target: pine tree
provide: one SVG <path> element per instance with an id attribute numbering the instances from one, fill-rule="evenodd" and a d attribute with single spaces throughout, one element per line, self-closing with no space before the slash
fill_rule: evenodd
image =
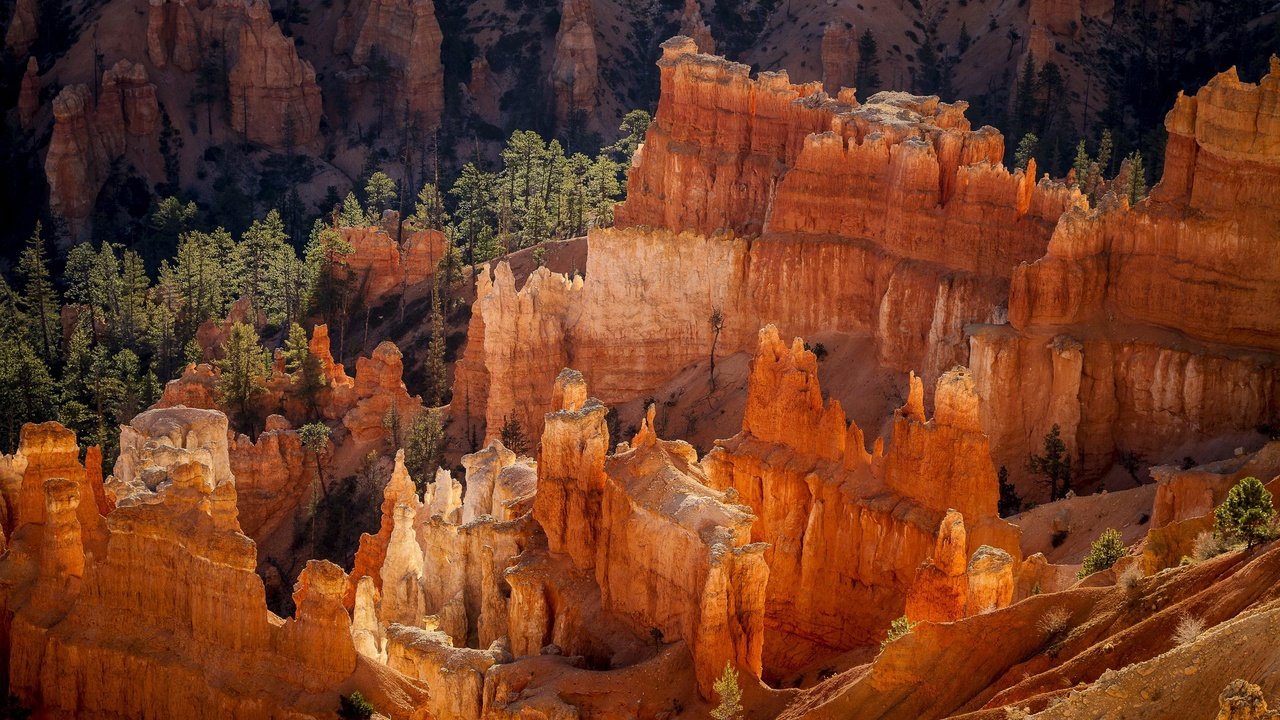
<path id="1" fill-rule="evenodd" d="M 1107 528 L 1092 544 L 1090 550 L 1084 560 L 1077 577 L 1083 578 L 1111 567 L 1127 552 L 1121 536 L 1115 529 Z"/>
<path id="2" fill-rule="evenodd" d="M 418 201 L 415 207 L 415 211 L 411 218 L 413 225 L 418 228 L 439 230 L 443 229 L 450 219 L 445 208 L 443 195 L 435 184 L 427 183 L 422 188 L 417 195 Z"/>
<path id="3" fill-rule="evenodd" d="M 52 282 L 45 252 L 41 226 L 38 222 L 19 258 L 17 272 L 24 282 L 20 298 L 29 327 L 30 342 L 47 366 L 54 366 L 59 362 L 61 333 L 60 328 L 60 306 L 57 294 Z"/>
<path id="4" fill-rule="evenodd" d="M 286 365 L 286 371 L 291 374 L 290 383 L 297 397 L 306 404 L 310 416 L 315 417 L 318 413 L 319 394 L 328 386 L 328 380 L 325 375 L 321 360 L 312 353 L 305 330 L 298 323 L 292 323 L 287 336 L 283 353 Z"/>
<path id="5" fill-rule="evenodd" d="M 1125 160 L 1128 164 L 1128 180 L 1125 190 L 1130 206 L 1133 206 L 1146 197 L 1147 191 L 1144 162 L 1140 151 L 1135 151 Z"/>
<path id="6" fill-rule="evenodd" d="M 182 234 L 190 230 L 198 212 L 197 204 L 189 201 L 184 203 L 177 197 L 170 196 L 163 199 L 155 205 L 150 216 L 149 260 L 152 268 L 157 267 L 159 260 L 169 256 L 173 253 Z"/>
<path id="7" fill-rule="evenodd" d="M 1007 517 L 1018 513 L 1021 509 L 1022 501 L 1016 490 L 1015 486 L 1009 481 L 1007 468 L 1003 465 L 999 468 L 997 477 L 999 490 L 998 513 L 1001 517 Z"/>
<path id="8" fill-rule="evenodd" d="M 1015 154 L 1015 168 L 1021 170 L 1025 170 L 1028 166 L 1038 148 L 1038 139 L 1036 135 L 1032 133 L 1027 133 L 1021 139 L 1018 144 Z"/>
<path id="9" fill-rule="evenodd" d="M 1048 434 L 1044 437 L 1044 455 L 1032 455 L 1028 461 L 1028 471 L 1041 476 L 1050 491 L 1050 500 L 1062 499 L 1070 489 L 1072 474 L 1072 461 L 1061 435 L 1059 426 L 1055 423 Z"/>
<path id="10" fill-rule="evenodd" d="M 348 228 L 363 227 L 370 225 L 368 216 L 353 193 L 349 192 L 343 201 L 339 217 L 339 223 L 340 227 Z"/>
<path id="11" fill-rule="evenodd" d="M 45 363 L 22 335 L 5 333 L 0 335 L 0 453 L 12 453 L 16 450 L 22 426 L 29 422 L 36 423 L 54 419 L 57 414 L 55 399 L 57 395 L 57 387 Z"/>
<path id="12" fill-rule="evenodd" d="M 372 174 L 366 184 L 365 189 L 366 202 L 370 218 L 375 222 L 380 221 L 382 215 L 385 210 L 390 209 L 397 199 L 396 183 L 384 172 L 378 171 Z"/>
<path id="13" fill-rule="evenodd" d="M 464 249 L 464 263 L 474 264 L 488 260 L 497 254 L 496 238 L 495 195 L 494 191 L 495 179 L 491 174 L 483 172 L 471 162 L 463 166 L 460 176 L 450 190 L 450 195 L 454 197 L 457 204 L 454 216 L 454 235 L 462 241 Z"/>
<path id="14" fill-rule="evenodd" d="M 1087 152 L 1085 142 L 1083 139 L 1078 142 L 1075 155 L 1073 162 L 1074 178 L 1074 186 L 1079 189 L 1083 194 L 1087 194 L 1087 190 L 1085 184 L 1089 171 L 1091 160 Z"/>
<path id="15" fill-rule="evenodd" d="M 1233 542 L 1245 542 L 1250 550 L 1256 545 L 1274 538 L 1276 533 L 1273 524 L 1276 515 L 1272 495 L 1256 477 L 1246 477 L 1233 486 L 1224 502 L 1215 510 L 1215 530 L 1221 537 Z"/>
<path id="16" fill-rule="evenodd" d="M 432 331 L 427 350 L 426 366 L 428 386 L 427 393 L 427 405 L 434 407 L 443 404 L 448 393 L 447 369 L 445 360 L 446 348 L 446 335 L 441 296 L 437 285 L 433 286 L 431 304 L 431 325 Z"/>
<path id="17" fill-rule="evenodd" d="M 292 249 L 287 244 L 287 238 L 279 212 L 273 209 L 262 219 L 254 221 L 242 237 L 235 250 L 236 266 L 241 278 L 241 293 L 249 298 L 253 308 L 264 312 L 270 320 L 276 320 L 287 312 L 287 284 L 290 279 L 290 261 L 295 258 Z"/>
<path id="18" fill-rule="evenodd" d="M 507 448 L 518 455 L 523 455 L 529 451 L 529 445 L 523 428 L 516 416 L 505 416 L 500 432 L 500 439 Z"/>
<path id="19" fill-rule="evenodd" d="M 208 233 L 197 231 L 185 233 L 180 239 L 175 257 L 162 263 L 160 271 L 160 285 L 169 289 L 177 305 L 177 336 L 185 343 L 195 336 L 196 331 L 206 320 L 224 318 L 235 291 L 237 274 L 233 266 L 234 242 L 230 234 L 222 227 Z"/>
<path id="20" fill-rule="evenodd" d="M 1016 133 L 1031 134 L 1038 115 L 1036 93 L 1036 85 L 1037 69 L 1029 52 L 1026 58 L 1018 81 L 1014 99 L 1014 110 L 1013 125 Z"/>
<path id="21" fill-rule="evenodd" d="M 224 358 L 218 362 L 221 372 L 216 384 L 221 403 L 235 408 L 242 424 L 250 419 L 253 401 L 265 390 L 263 383 L 268 372 L 270 361 L 269 353 L 260 343 L 256 332 L 253 327 L 244 323 L 234 323 L 223 346 Z"/>
<path id="22" fill-rule="evenodd" d="M 870 97 L 880 86 L 878 48 L 877 42 L 871 30 L 867 28 L 858 40 L 859 54 L 855 72 L 855 83 L 860 97 Z"/>
<path id="23" fill-rule="evenodd" d="M 744 709 L 741 703 L 742 695 L 738 680 L 738 674 L 730 663 L 726 663 L 723 673 L 714 683 L 713 687 L 719 698 L 719 704 L 709 713 L 714 720 L 738 720 L 742 717 Z"/>
<path id="24" fill-rule="evenodd" d="M 405 447 L 405 465 L 419 493 L 425 491 L 427 484 L 433 480 L 435 469 L 439 467 L 446 449 L 446 438 L 442 413 L 438 408 L 429 408 L 415 416 L 410 426 L 408 438 Z"/>

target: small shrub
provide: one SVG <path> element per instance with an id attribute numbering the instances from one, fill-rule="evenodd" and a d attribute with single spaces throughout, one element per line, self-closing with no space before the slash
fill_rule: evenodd
<path id="1" fill-rule="evenodd" d="M 368 720 L 374 714 L 374 708 L 363 696 L 359 691 L 355 691 L 349 696 L 340 696 L 340 702 L 339 717 L 345 720 Z"/>
<path id="2" fill-rule="evenodd" d="M 1058 530 L 1053 533 L 1051 537 L 1051 544 L 1053 548 L 1058 548 L 1065 542 L 1070 532 L 1066 530 Z"/>
<path id="3" fill-rule="evenodd" d="M 1209 531 L 1204 531 L 1199 534 L 1194 542 L 1191 560 L 1199 563 L 1221 555 L 1230 550 L 1230 543 L 1227 542 L 1216 533 Z"/>
<path id="4" fill-rule="evenodd" d="M 1136 590 L 1140 581 L 1144 578 L 1144 574 L 1139 564 L 1135 562 L 1126 567 L 1120 575 L 1118 579 L 1118 585 L 1132 592 Z"/>
<path id="5" fill-rule="evenodd" d="M 822 361 L 827 356 L 828 352 L 823 343 L 818 342 L 814 345 L 812 350 L 817 360 Z"/>
<path id="6" fill-rule="evenodd" d="M 1108 528 L 1092 543 L 1090 551 L 1084 560 L 1082 567 L 1077 576 L 1081 578 L 1112 567 L 1125 553 L 1126 549 L 1119 533 L 1114 529 Z"/>
<path id="7" fill-rule="evenodd" d="M 1176 646 L 1183 646 L 1194 642 L 1203 631 L 1205 623 L 1203 619 L 1187 615 L 1183 615 L 1175 629 L 1174 636 L 1174 641 Z"/>
<path id="8" fill-rule="evenodd" d="M 537 267 L 541 267 L 545 265 L 546 257 L 547 252 L 545 246 L 537 246 L 532 252 L 532 259 Z"/>
<path id="9" fill-rule="evenodd" d="M 885 640 L 881 644 L 881 650 L 894 641 L 910 633 L 918 623 L 911 623 L 905 615 L 896 619 L 892 622 Z"/>
<path id="10" fill-rule="evenodd" d="M 1067 628 L 1070 618 L 1070 612 L 1065 608 L 1061 607 L 1057 607 L 1046 612 L 1040 619 L 1037 624 L 1037 628 L 1043 633 L 1051 638 L 1058 636 Z"/>

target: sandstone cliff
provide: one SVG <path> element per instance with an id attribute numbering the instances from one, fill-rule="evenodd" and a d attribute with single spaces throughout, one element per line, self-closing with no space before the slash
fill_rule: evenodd
<path id="1" fill-rule="evenodd" d="M 595 109 L 597 102 L 596 95 L 599 83 L 598 56 L 595 33 L 595 18 L 591 0 L 563 0 L 560 25 L 556 36 L 550 83 L 554 104 L 554 115 L 557 127 L 565 128 L 577 113 L 591 114 Z"/>
<path id="2" fill-rule="evenodd" d="M 354 282 L 363 288 L 365 302 L 375 306 L 393 292 L 402 292 L 406 287 L 418 284 L 432 277 L 446 250 L 447 241 L 443 233 L 437 230 L 406 231 L 403 241 L 398 244 L 392 233 L 383 227 L 342 228 L 343 239 L 351 246 L 353 252 L 342 259 L 354 274 Z"/>
<path id="3" fill-rule="evenodd" d="M 1280 61 L 1273 60 L 1271 73 L 1256 85 L 1239 83 L 1232 70 L 1218 75 L 1194 97 L 1181 97 L 1165 121 L 1170 134 L 1164 176 L 1146 201 L 1131 209 L 1124 200 L 1106 199 L 1097 210 L 1073 210 L 1058 224 L 1045 257 L 1015 270 L 1009 293 L 1009 326 L 978 329 L 974 334 L 970 361 L 987 404 L 983 423 L 996 448 L 997 462 L 1015 470 L 1055 422 L 1089 474 L 1105 469 L 1121 449 L 1142 454 L 1154 461 L 1173 461 L 1177 446 L 1220 435 L 1248 431 L 1273 416 L 1280 385 L 1273 358 L 1280 349 L 1280 326 L 1268 308 L 1280 305 L 1279 264 L 1270 242 L 1280 224 L 1280 207 L 1271 191 L 1280 176 L 1280 147 L 1274 142 Z"/>
<path id="4" fill-rule="evenodd" d="M 350 5 L 341 20 L 334 42 L 334 52 L 348 52 L 354 65 L 365 65 L 376 52 L 400 72 L 399 100 L 393 106 L 398 117 L 401 112 L 408 112 L 409 118 L 429 128 L 439 125 L 444 106 L 443 69 L 441 62 L 442 35 L 432 0 L 363 0 Z"/>
<path id="5" fill-rule="evenodd" d="M 337 705 L 337 688 L 353 682 L 395 717 L 407 717 L 412 703 L 425 693 L 411 681 L 384 674 L 380 684 L 370 683 L 367 662 L 359 660 L 351 642 L 350 623 L 341 603 L 345 583 L 342 570 L 327 562 L 311 562 L 295 585 L 296 617 L 283 620 L 266 611 L 262 582 L 254 572 L 255 544 L 238 531 L 235 481 L 204 437 L 216 433 L 218 422 L 185 425 L 189 417 L 168 413 L 143 422 L 154 441 L 128 451 L 117 504 L 106 518 L 105 549 L 91 553 L 81 548 L 83 506 L 88 502 L 75 482 L 56 478 L 43 482 L 43 517 L 18 527 L 11 550 L 0 563 L 8 629 L 11 691 L 27 704 L 54 715 L 281 718 L 330 714 Z"/>
<path id="6" fill-rule="evenodd" d="M 25 129 L 31 129 L 36 114 L 39 110 L 39 67 L 36 58 L 32 57 L 28 59 L 21 83 L 18 100 L 18 114 L 21 127 Z"/>
<path id="7" fill-rule="evenodd" d="M 228 76 L 231 126 L 251 141 L 278 147 L 290 147 L 308 144 L 317 136 L 322 112 L 320 91 L 312 64 L 299 58 L 293 41 L 283 35 L 278 25 L 271 20 L 270 7 L 264 2 L 249 0 L 246 7 L 247 21 L 240 26 L 237 59 Z"/>
<path id="8" fill-rule="evenodd" d="M 99 96 L 95 103 L 88 87 L 82 84 L 65 87 L 53 101 L 54 128 L 45 162 L 45 171 L 50 190 L 50 207 L 67 221 L 73 236 L 79 236 L 93 210 L 98 193 L 110 174 L 112 163 L 123 156 L 142 166 L 154 165 L 160 160 L 156 142 L 160 127 L 160 112 L 155 89 L 142 65 L 121 60 L 103 74 Z"/>
<path id="9" fill-rule="evenodd" d="M 742 434 L 721 442 L 704 461 L 712 487 L 731 488 L 761 518 L 752 529 L 752 540 L 770 543 L 765 555 L 769 568 L 764 659 L 767 676 L 778 680 L 837 653 L 877 642 L 906 606 L 914 606 L 917 616 L 954 619 L 967 613 L 970 584 L 966 559 L 983 544 L 998 546 L 1020 559 L 1016 529 L 996 516 L 996 480 L 984 437 L 978 428 L 978 397 L 964 372 L 947 373 L 938 383 L 935 418 L 925 419 L 920 381 L 913 378 L 909 402 L 895 415 L 891 437 L 879 439 L 869 453 L 859 426 L 848 422 L 838 401 L 824 401 L 817 379 L 817 360 L 799 341 L 787 347 L 771 325 L 759 333 L 759 348 L 752 367 Z M 1012 575 L 997 594 L 1004 605 L 1012 599 Z"/>
<path id="10" fill-rule="evenodd" d="M 12 54 L 19 57 L 26 54 L 38 37 L 37 25 L 38 21 L 38 9 L 36 0 L 17 0 L 5 34 L 5 47 Z"/>

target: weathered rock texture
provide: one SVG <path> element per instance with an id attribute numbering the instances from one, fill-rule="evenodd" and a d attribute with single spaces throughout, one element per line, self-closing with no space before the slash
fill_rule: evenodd
<path id="1" fill-rule="evenodd" d="M 39 67 L 36 58 L 32 57 L 28 59 L 21 83 L 18 100 L 18 112 L 20 125 L 25 129 L 31 129 L 35 116 L 39 109 Z"/>
<path id="2" fill-rule="evenodd" d="M 363 296 L 370 305 L 376 305 L 390 293 L 401 292 L 407 287 L 423 282 L 433 276 L 437 265 L 444 256 L 448 242 L 443 233 L 437 230 L 406 231 L 403 242 L 397 243 L 393 233 L 382 227 L 342 228 L 342 237 L 352 247 L 352 253 L 341 259 L 353 273 L 354 282 L 363 289 Z"/>
<path id="3" fill-rule="evenodd" d="M 16 56 L 25 55 L 38 37 L 37 23 L 38 19 L 38 11 L 37 0 L 17 0 L 14 6 L 14 11 L 5 34 L 5 47 L 12 54 Z"/>
<path id="4" fill-rule="evenodd" d="M 432 0 L 362 0 L 351 5 L 342 18 L 334 43 L 334 52 L 348 52 L 355 65 L 365 65 L 376 52 L 399 71 L 399 99 L 393 106 L 398 117 L 402 111 L 408 111 L 411 121 L 433 128 L 439 124 L 444 105 L 441 54 L 442 35 Z"/>
<path id="5" fill-rule="evenodd" d="M 197 20 L 186 0 L 150 0 L 148 12 L 147 37 L 147 56 L 157 68 L 164 68 L 171 62 L 184 72 L 193 72 L 200 66 L 201 52 Z"/>
<path id="6" fill-rule="evenodd" d="M 691 38 L 695 43 L 700 53 L 714 54 L 716 45 L 710 28 L 703 18 L 700 0 L 686 0 L 681 16 L 679 34 Z"/>
<path id="7" fill-rule="evenodd" d="M 112 506 L 104 493 L 101 452 L 96 447 L 88 449 L 82 464 L 75 433 L 55 422 L 24 425 L 17 450 L 13 455 L 0 455 L 0 497 L 3 501 L 3 528 L 5 537 L 11 538 L 21 525 L 44 523 L 46 507 L 45 483 L 56 477 L 71 484 L 79 497 L 84 500 L 75 514 L 81 529 L 78 536 L 86 551 L 101 553 L 106 537 L 106 529 L 101 518 Z"/>
<path id="8" fill-rule="evenodd" d="M 1239 83 L 1233 71 L 1218 75 L 1194 97 L 1181 96 L 1165 121 L 1169 134 L 1164 175 L 1148 199 L 1131 209 L 1122 201 L 1104 200 L 1099 210 L 1078 209 L 1061 218 L 1045 257 L 1015 270 L 1009 293 L 1009 325 L 976 330 L 969 360 L 987 403 L 982 421 L 995 446 L 996 460 L 1014 472 L 1055 422 L 1088 476 L 1109 466 L 1119 450 L 1141 453 L 1154 462 L 1178 460 L 1171 452 L 1184 443 L 1250 429 L 1273 418 L 1280 389 L 1276 360 L 1280 347 L 1280 321 L 1270 309 L 1280 305 L 1280 257 L 1271 250 L 1280 220 L 1280 203 L 1272 191 L 1280 181 L 1280 147 L 1275 140 L 1280 121 L 1280 61 L 1272 60 L 1272 71 L 1257 85 Z"/>
<path id="9" fill-rule="evenodd" d="M 202 439 L 222 429 L 225 449 L 225 422 L 167 411 L 168 415 L 142 420 L 149 433 L 178 445 L 130 444 L 121 472 L 133 475 L 121 483 L 116 506 L 107 517 L 103 550 L 87 553 L 82 545 L 84 505 L 93 505 L 75 481 L 53 478 L 43 482 L 43 516 L 23 522 L 2 562 L 11 692 L 50 715 L 213 718 L 242 717 L 283 718 L 329 713 L 337 705 L 337 688 L 351 682 L 377 698 L 392 716 L 408 717 L 406 705 L 424 694 L 409 681 L 384 673 L 381 686 L 366 681 L 351 640 L 350 623 L 341 601 L 346 582 L 342 570 L 328 562 L 310 562 L 295 586 L 296 617 L 282 620 L 266 610 L 262 581 L 255 573 L 255 544 L 238 531 L 235 480 L 224 469 L 225 458 Z"/>
<path id="10" fill-rule="evenodd" d="M 577 112 L 589 114 L 596 108 L 599 81 L 598 56 L 595 33 L 595 18 L 591 0 L 564 0 L 561 12 L 561 21 L 556 37 L 550 83 L 553 96 L 555 119 L 558 127 L 565 127 Z"/>
<path id="11" fill-rule="evenodd" d="M 307 144 L 317 136 L 322 112 L 320 91 L 312 65 L 299 57 L 293 41 L 283 35 L 278 24 L 272 22 L 269 5 L 261 0 L 249 0 L 246 7 L 247 21 L 240 26 L 237 58 L 228 75 L 231 126 L 251 141 L 278 147 L 289 147 Z"/>
<path id="12" fill-rule="evenodd" d="M 696 53 L 689 39 L 668 41 L 661 63 L 663 91 L 655 121 L 631 171 L 627 201 L 616 210 L 620 230 L 590 232 L 585 283 L 536 272 L 518 293 L 500 264 L 492 279 L 481 277 L 466 354 L 455 385 L 455 412 L 487 420 L 485 434 L 494 434 L 502 417 L 515 412 L 528 429 L 549 406 L 541 390 L 563 363 L 580 367 L 595 390 L 608 403 L 643 397 L 689 363 L 704 361 L 714 333 L 706 318 L 718 307 L 726 319 L 716 347 L 725 354 L 754 350 L 758 328 L 773 322 L 788 334 L 806 336 L 835 331 L 874 336 L 881 364 L 901 371 L 918 370 L 930 388 L 943 371 L 968 359 L 967 322 L 1001 320 L 1010 275 L 1016 263 L 1041 257 L 1059 214 L 1080 199 L 1074 190 L 1032 181 L 1032 173 L 1009 173 L 997 164 L 1004 142 L 993 128 L 970 131 L 963 104 L 949 105 L 930 99 L 882 92 L 862 106 L 830 100 L 816 84 L 792 85 L 782 73 L 750 78 L 747 67 Z M 625 351 L 619 328 L 627 327 Z M 738 235 L 764 233 L 752 241 Z"/>
<path id="13" fill-rule="evenodd" d="M 771 325 L 760 332 L 758 352 L 752 366 L 742 433 L 717 445 L 704 461 L 712 487 L 731 488 L 759 515 L 751 539 L 768 543 L 769 584 L 766 605 L 765 668 L 770 677 L 783 678 L 812 663 L 852 648 L 877 642 L 909 603 L 922 618 L 955 619 L 971 612 L 968 557 L 983 544 L 1000 547 L 1019 557 L 1017 530 L 998 518 L 995 471 L 978 424 L 978 399 L 968 375 L 958 370 L 939 379 L 934 419 L 924 417 L 922 385 L 913 377 L 909 402 L 894 415 L 892 436 L 878 440 L 869 454 L 858 425 L 848 422 L 838 401 L 824 402 L 817 378 L 817 359 L 798 341 L 788 347 Z M 985 587 L 976 588 L 995 605 L 1008 604 L 1012 594 L 1012 574 L 1005 593 Z"/>
<path id="14" fill-rule="evenodd" d="M 827 24 L 823 34 L 821 48 L 822 70 L 822 84 L 828 93 L 835 94 L 845 87 L 854 88 L 858 55 L 858 34 L 852 23 L 836 20 L 832 20 Z"/>
<path id="15" fill-rule="evenodd" d="M 64 87 L 53 102 L 54 128 L 45 162 L 45 170 L 50 190 L 50 207 L 66 219 L 73 236 L 79 236 L 93 210 L 98 194 L 110 174 L 112 162 L 124 157 L 144 167 L 154 163 L 160 157 L 156 143 L 160 124 L 160 114 L 155 85 L 149 82 L 145 67 L 122 59 L 104 73 L 96 103 L 88 86 L 81 84 Z"/>

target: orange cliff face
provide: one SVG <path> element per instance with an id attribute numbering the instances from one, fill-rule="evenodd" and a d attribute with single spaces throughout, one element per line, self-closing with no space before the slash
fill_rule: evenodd
<path id="1" fill-rule="evenodd" d="M 353 64 L 364 65 L 375 51 L 383 53 L 400 75 L 398 100 L 394 105 L 397 113 L 407 113 L 407 118 L 429 128 L 438 126 L 444 109 L 444 75 L 441 60 L 441 45 L 443 37 L 432 0 L 362 0 L 350 5 L 340 20 L 333 47 L 334 53 L 349 53 Z"/>
<path id="2" fill-rule="evenodd" d="M 817 359 L 798 341 L 787 347 L 772 326 L 759 333 L 759 349 L 752 364 L 742 433 L 719 443 L 704 463 L 712 487 L 731 488 L 760 517 L 752 529 L 752 539 L 770 545 L 764 556 L 769 567 L 764 653 L 765 676 L 779 681 L 844 651 L 875 644 L 914 595 L 910 618 L 965 616 L 970 584 L 965 560 L 985 544 L 1003 549 L 1011 558 L 1020 558 L 1017 530 L 996 515 L 996 478 L 978 422 L 978 399 L 965 372 L 948 373 L 938 383 L 935 418 L 924 418 L 922 385 L 914 377 L 908 404 L 895 414 L 891 437 L 878 440 L 869 453 L 858 425 L 848 422 L 838 401 L 824 402 L 817 378 Z M 936 573 L 954 579 L 955 592 L 940 591 Z M 1002 602 L 1011 600 L 1012 575 Z"/>
<path id="3" fill-rule="evenodd" d="M 1008 326 L 979 328 L 973 337 L 970 362 L 988 403 L 983 423 L 996 448 L 997 461 L 1016 473 L 1052 423 L 1059 424 L 1070 447 L 1077 449 L 1087 474 L 1109 467 L 1118 451 L 1138 452 L 1152 462 L 1173 461 L 1196 451 L 1177 452 L 1180 446 L 1223 435 L 1251 435 L 1255 426 L 1275 420 L 1280 388 L 1280 321 L 1273 309 L 1280 306 L 1280 261 L 1273 241 L 1280 229 L 1280 205 L 1274 189 L 1280 184 L 1280 146 L 1275 139 L 1280 122 L 1280 61 L 1273 59 L 1271 72 L 1256 85 L 1238 82 L 1233 69 L 1216 77 L 1195 96 L 1181 96 L 1165 122 L 1170 134 L 1163 177 L 1147 199 L 1130 209 L 1124 201 L 1104 200 L 1099 210 L 1079 210 L 1062 217 L 1044 258 L 1018 266 L 1011 281 Z"/>
<path id="4" fill-rule="evenodd" d="M 42 517 L 24 518 L 14 532 L 9 552 L 0 561 L 0 592 L 6 608 L 10 690 L 26 704 L 51 714 L 220 718 L 240 716 L 271 717 L 324 714 L 337 706 L 337 688 L 350 683 L 376 699 L 394 717 L 404 717 L 424 692 L 408 679 L 383 673 L 379 683 L 370 682 L 368 662 L 357 657 L 343 604 L 344 573 L 331 563 L 312 561 L 299 577 L 294 596 L 298 609 L 295 618 L 281 619 L 267 611 L 262 580 L 255 574 L 255 544 L 240 532 L 235 479 L 226 468 L 225 420 L 210 422 L 166 410 L 167 423 L 143 422 L 153 436 L 144 446 L 126 445 L 119 468 L 126 476 L 109 481 L 116 506 L 103 518 L 80 483 L 57 476 L 41 482 Z M 88 534 L 95 525 L 103 527 L 104 538 L 90 551 Z M 149 677 L 145 684 L 127 679 Z"/>
<path id="5" fill-rule="evenodd" d="M 103 74 L 101 89 L 96 103 L 88 86 L 81 84 L 64 87 L 53 102 L 54 129 L 45 162 L 45 171 L 50 190 L 51 209 L 66 219 L 73 236 L 77 236 L 84 231 L 100 190 L 110 174 L 112 163 L 124 156 L 141 165 L 155 164 L 160 156 L 157 143 L 160 126 L 160 113 L 155 88 L 142 65 L 121 60 Z"/>
<path id="6" fill-rule="evenodd" d="M 291 148 L 311 143 L 318 135 L 322 112 L 320 91 L 312 64 L 300 58 L 293 40 L 284 36 L 278 24 L 272 21 L 269 5 L 258 0 L 248 0 L 245 6 L 245 20 L 240 26 L 237 58 L 228 75 L 231 127 L 251 141 L 275 147 Z"/>

